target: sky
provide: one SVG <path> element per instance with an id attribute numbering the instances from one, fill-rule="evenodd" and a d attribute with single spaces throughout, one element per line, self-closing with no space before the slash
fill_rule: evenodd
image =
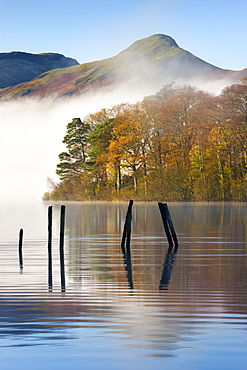
<path id="1" fill-rule="evenodd" d="M 247 0 L 162 0 L 134 0 L 128 1 L 106 0 L 96 1 L 72 0 L 68 1 L 46 0 L 39 1 L 31 0 L 0 0 L 0 52 L 20 51 L 33 53 L 56 52 L 76 59 L 79 63 L 83 63 L 112 57 L 128 47 L 137 40 L 159 33 L 173 37 L 180 47 L 189 51 L 196 56 L 218 67 L 235 70 L 247 69 L 247 51 L 246 24 Z M 126 97 L 115 91 L 107 95 L 90 98 L 73 99 L 66 103 L 57 103 L 32 101 L 0 103 L 0 199 L 34 197 L 41 199 L 42 195 L 47 189 L 47 176 L 57 180 L 55 173 L 59 152 L 66 150 L 61 142 L 66 132 L 66 126 L 75 116 L 83 119 L 86 115 L 127 101 Z M 127 94 L 129 103 L 140 99 L 144 96 L 130 96 L 129 90 Z"/>
<path id="2" fill-rule="evenodd" d="M 137 40 L 158 33 L 166 34 L 174 38 L 180 47 L 189 51 L 198 57 L 221 68 L 236 70 L 247 68 L 247 51 L 246 24 L 247 4 L 246 0 L 135 0 L 128 1 L 104 0 L 72 0 L 68 1 L 48 0 L 37 1 L 33 0 L 0 0 L 0 52 L 21 51 L 34 53 L 51 52 L 58 52 L 66 56 L 75 58 L 80 63 L 88 62 L 108 58 L 117 54 Z"/>

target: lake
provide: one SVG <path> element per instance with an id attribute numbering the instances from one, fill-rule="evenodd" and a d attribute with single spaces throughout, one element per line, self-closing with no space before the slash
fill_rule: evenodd
<path id="1" fill-rule="evenodd" d="M 65 255 L 65 288 L 61 288 L 60 277 L 59 246 L 60 203 L 48 203 L 39 201 L 0 202 L 0 335 L 1 370 L 27 369 L 181 369 L 246 369 L 247 347 L 247 203 L 168 203 L 179 244 L 178 248 L 169 249 L 157 203 L 134 203 L 133 210 L 130 254 L 127 259 L 121 248 L 121 240 L 128 203 L 86 202 L 66 202 L 66 213 L 64 251 Z M 53 205 L 52 273 L 52 286 L 48 284 L 47 213 L 49 204 Z M 18 253 L 18 237 L 20 228 L 24 229 L 23 250 L 23 269 L 19 268 Z"/>

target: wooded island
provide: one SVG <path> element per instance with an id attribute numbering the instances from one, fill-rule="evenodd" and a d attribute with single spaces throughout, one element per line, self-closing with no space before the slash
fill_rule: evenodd
<path id="1" fill-rule="evenodd" d="M 44 194 L 44 200 L 125 200 L 156 201 L 162 199 L 173 201 L 217 201 L 226 200 L 247 201 L 247 83 L 227 87 L 217 96 L 188 85 L 177 87 L 167 85 L 154 95 L 147 97 L 135 104 L 125 103 L 89 115 L 82 120 L 75 117 L 67 126 L 67 131 L 63 142 L 68 150 L 59 154 L 59 163 L 56 171 L 60 178 L 59 184 L 50 180 L 50 191 Z"/>

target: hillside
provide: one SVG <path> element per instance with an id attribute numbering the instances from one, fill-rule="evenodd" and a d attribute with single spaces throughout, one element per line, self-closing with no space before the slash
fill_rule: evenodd
<path id="1" fill-rule="evenodd" d="M 157 34 L 135 42 L 128 48 L 111 58 L 84 64 L 69 66 L 65 68 L 48 70 L 28 82 L 24 82 L 14 86 L 10 86 L 0 90 L 0 99 L 8 99 L 26 96 L 43 98 L 46 97 L 51 97 L 55 98 L 97 92 L 103 88 L 110 89 L 124 85 L 130 88 L 134 87 L 157 90 L 165 84 L 172 82 L 197 84 L 195 83 L 199 81 L 224 81 L 225 85 L 237 83 L 247 75 L 247 69 L 240 71 L 225 70 L 212 65 L 198 58 L 189 52 L 179 47 L 175 41 L 170 37 L 162 34 Z"/>
<path id="2" fill-rule="evenodd" d="M 80 64 L 74 59 L 68 58 L 60 54 L 54 53 L 33 54 L 29 53 L 21 52 L 12 52 L 8 53 L 0 53 L 0 88 L 3 88 L 15 85 L 32 80 L 32 79 L 45 72 L 50 70 L 68 67 Z"/>

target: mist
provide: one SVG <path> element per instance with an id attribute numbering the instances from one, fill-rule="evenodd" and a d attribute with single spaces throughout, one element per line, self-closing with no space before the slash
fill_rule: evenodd
<path id="1" fill-rule="evenodd" d="M 147 95 L 156 93 L 162 86 L 155 83 L 141 86 L 140 81 L 133 80 L 121 85 L 113 91 L 105 89 L 99 93 L 90 95 L 64 99 L 55 101 L 51 99 L 39 100 L 29 98 L 0 103 L 0 125 L 1 129 L 0 144 L 0 153 L 1 157 L 0 166 L 0 199 L 16 199 L 37 198 L 41 199 L 43 194 L 48 190 L 47 185 L 47 178 L 49 177 L 58 182 L 59 180 L 55 173 L 57 164 L 59 163 L 58 154 L 66 149 L 62 141 L 66 133 L 66 125 L 71 122 L 72 118 L 79 117 L 83 120 L 85 116 L 91 113 L 95 113 L 104 108 L 109 108 L 115 105 L 126 102 L 133 103 L 141 100 Z M 227 85 L 223 81 L 215 82 L 194 81 L 193 85 L 218 94 L 222 88 Z M 185 80 L 180 83 L 186 83 Z"/>
<path id="2" fill-rule="evenodd" d="M 100 94 L 89 97 L 72 98 L 55 102 L 50 100 L 20 99 L 16 101 L 6 102 L 0 102 L 0 125 L 1 129 L 0 144 L 0 199 L 41 198 L 45 191 L 47 191 L 47 178 L 49 177 L 56 181 L 59 180 L 55 173 L 56 169 L 56 165 L 59 161 L 58 156 L 60 152 L 65 150 L 65 145 L 61 143 L 66 133 L 66 125 L 75 117 L 79 117 L 82 119 L 88 114 L 97 112 L 103 108 L 107 108 L 127 101 L 133 103 L 142 98 L 141 94 L 128 94 L 128 100 L 118 90 L 100 95 Z"/>

